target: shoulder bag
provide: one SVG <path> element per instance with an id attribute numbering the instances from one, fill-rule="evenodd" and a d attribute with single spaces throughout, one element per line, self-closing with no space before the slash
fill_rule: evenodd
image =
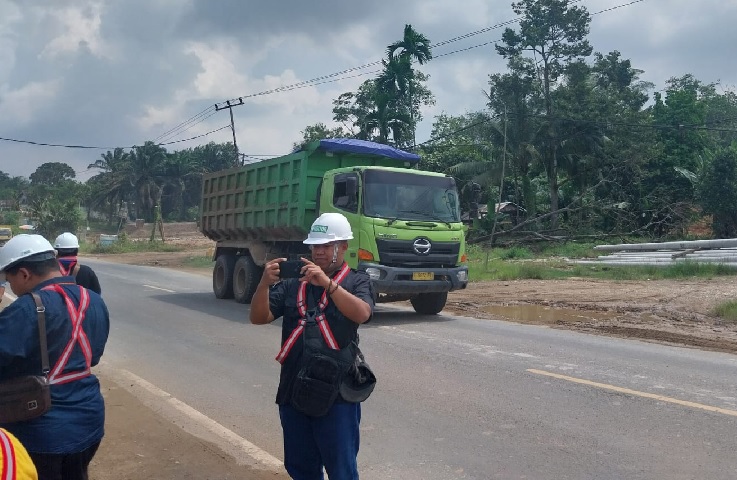
<path id="1" fill-rule="evenodd" d="M 0 424 L 19 422 L 34 419 L 46 413 L 51 407 L 50 385 L 48 380 L 49 364 L 45 320 L 45 308 L 38 294 L 32 291 L 36 307 L 42 365 L 42 375 L 31 375 L 14 378 L 0 382 Z"/>

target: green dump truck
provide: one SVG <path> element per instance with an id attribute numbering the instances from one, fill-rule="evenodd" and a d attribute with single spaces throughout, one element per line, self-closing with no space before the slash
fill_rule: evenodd
<path id="1" fill-rule="evenodd" d="M 466 288 L 468 280 L 464 232 L 460 217 L 458 192 L 453 177 L 415 169 L 419 156 L 377 143 L 350 139 L 329 139 L 312 142 L 292 154 L 204 175 L 199 224 L 202 233 L 217 243 L 214 251 L 213 288 L 216 298 L 233 298 L 242 303 L 250 303 L 266 262 L 279 257 L 294 259 L 309 255 L 309 250 L 302 243 L 316 217 L 325 212 L 339 212 L 348 218 L 354 233 L 354 239 L 350 241 L 346 259 L 350 266 L 366 272 L 372 280 L 377 302 L 410 301 L 417 313 L 436 314 L 445 307 L 448 291 Z"/>

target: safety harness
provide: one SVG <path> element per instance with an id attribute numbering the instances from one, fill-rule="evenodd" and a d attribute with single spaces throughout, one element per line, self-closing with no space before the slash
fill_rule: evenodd
<path id="1" fill-rule="evenodd" d="M 78 263 L 77 257 L 76 256 L 72 257 L 61 257 L 58 261 L 62 275 L 68 276 L 72 276 L 76 277 L 81 267 Z"/>
<path id="2" fill-rule="evenodd" d="M 284 343 L 276 359 L 281 364 L 283 364 L 297 340 L 303 333 L 308 320 L 307 301 L 306 290 L 307 282 L 301 282 L 297 299 L 297 306 L 300 316 L 297 327 L 292 331 L 290 335 Z M 316 308 L 314 319 L 321 332 L 326 345 L 333 350 L 339 350 L 340 348 L 334 336 L 325 316 L 324 312 L 329 302 L 329 298 L 325 289 Z M 338 273 L 333 279 L 333 283 L 339 286 L 351 270 L 345 262 Z"/>
<path id="3" fill-rule="evenodd" d="M 50 290 L 59 293 L 63 298 L 70 318 L 72 323 L 72 334 L 70 339 L 49 374 L 49 384 L 64 384 L 87 377 L 91 373 L 92 353 L 91 345 L 87 336 L 83 328 L 83 324 L 89 304 L 89 294 L 86 288 L 80 287 L 80 302 L 79 307 L 76 307 L 73 301 L 64 289 L 58 284 L 54 284 L 43 288 L 43 290 Z M 82 370 L 64 373 L 63 372 L 76 345 L 79 345 L 85 358 L 85 368 Z"/>
<path id="4" fill-rule="evenodd" d="M 0 455 L 2 456 L 0 464 L 0 480 L 16 480 L 16 475 L 17 471 L 16 466 L 16 456 L 13 445 L 9 436 L 4 431 L 0 430 Z"/>

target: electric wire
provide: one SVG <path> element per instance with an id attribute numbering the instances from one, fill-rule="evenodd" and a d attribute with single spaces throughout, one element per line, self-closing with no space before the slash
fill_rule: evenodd
<path id="1" fill-rule="evenodd" d="M 365 72 L 352 76 L 337 78 L 341 75 L 381 64 L 381 59 L 370 63 L 296 83 L 240 97 L 237 99 L 249 98 L 298 89 L 310 86 L 324 84 L 376 73 L 380 71 Z M 173 138 L 188 130 L 193 126 L 205 120 L 217 112 L 217 105 L 213 105 L 155 138 L 154 141 L 161 139 Z M 483 29 L 446 40 L 433 45 L 433 47 L 449 44 L 520 21 L 520 18 L 505 21 Z M 119 147 L 108 147 L 56 144 L 0 137 L 0 141 L 7 141 L 42 146 L 85 149 L 110 149 Z M 438 55 L 433 58 L 444 57 L 488 45 L 500 40 L 486 42 Z M 634 0 L 627 3 L 618 5 L 592 13 L 591 16 L 611 11 L 645 1 L 646 0 Z M 228 127 L 226 126 L 209 133 L 187 139 L 156 144 L 165 145 L 187 141 L 216 132 Z M 576 3 L 581 0 L 576 0 L 571 3 Z M 228 101 L 235 101 L 235 98 Z M 211 112 L 214 108 L 216 112 Z"/>
<path id="2" fill-rule="evenodd" d="M 113 150 L 117 148 L 131 149 L 136 148 L 136 146 L 120 147 L 80 145 L 60 144 L 34 141 L 0 137 L 0 141 L 4 141 L 39 146 L 54 147 L 74 149 L 88 149 L 109 150 Z M 230 127 L 230 124 L 224 126 L 196 136 L 185 139 L 161 143 L 157 143 L 156 145 L 163 146 L 189 141 L 203 137 Z"/>

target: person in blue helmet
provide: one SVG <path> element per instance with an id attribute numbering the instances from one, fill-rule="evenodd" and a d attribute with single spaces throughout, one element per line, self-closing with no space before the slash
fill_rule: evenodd
<path id="1" fill-rule="evenodd" d="M 61 275 L 54 247 L 41 235 L 24 235 L 13 236 L 0 250 L 0 270 L 17 299 L 0 311 L 0 381 L 26 375 L 42 375 L 42 369 L 36 305 L 31 292 L 39 295 L 45 309 L 45 325 L 50 370 L 47 374 L 51 393 L 51 408 L 43 415 L 30 420 L 0 425 L 18 438 L 25 447 L 34 463 L 40 480 L 88 480 L 88 464 L 95 454 L 104 434 L 105 408 L 99 382 L 91 370 L 99 361 L 104 351 L 109 332 L 109 312 L 104 302 L 98 294 L 76 284 L 73 277 Z"/>
<path id="2" fill-rule="evenodd" d="M 355 357 L 353 346 L 358 344 L 358 327 L 372 318 L 374 304 L 372 288 L 368 274 L 349 268 L 344 259 L 352 233 L 348 220 L 340 213 L 323 213 L 312 225 L 305 243 L 311 248 L 311 260 L 304 258 L 300 278 L 280 279 L 280 263 L 287 259 L 279 258 L 266 263 L 263 275 L 251 302 L 250 319 L 253 324 L 267 324 L 282 316 L 282 347 L 276 359 L 281 363 L 280 381 L 276 397 L 284 438 L 284 464 L 289 475 L 295 480 L 323 480 L 325 470 L 331 480 L 358 480 L 357 455 L 359 450 L 360 400 L 345 398 L 336 387 L 345 355 L 351 362 Z"/>

